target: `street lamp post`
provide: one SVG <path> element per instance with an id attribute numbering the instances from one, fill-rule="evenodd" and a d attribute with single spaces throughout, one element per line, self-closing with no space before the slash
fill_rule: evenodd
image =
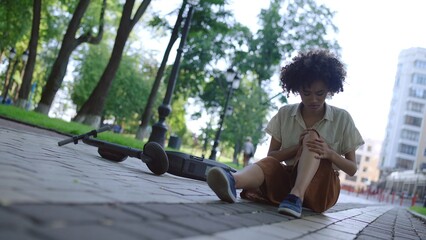
<path id="1" fill-rule="evenodd" d="M 13 69 L 10 75 L 9 80 L 8 80 L 7 76 L 9 72 L 9 70 L 11 66 L 12 60 L 15 58 L 16 54 L 15 50 L 13 47 L 10 51 L 9 56 L 9 61 L 5 76 L 4 88 L 3 93 L 2 104 L 4 104 L 6 103 L 6 99 L 8 94 L 9 86 L 10 88 L 10 82 L 12 81 Z"/>
<path id="2" fill-rule="evenodd" d="M 167 127 L 165 124 L 165 119 L 171 112 L 171 99 L 175 86 L 180 64 L 180 60 L 183 50 L 187 35 L 188 34 L 194 6 L 192 4 L 188 11 L 185 22 L 182 32 L 181 40 L 178 48 L 177 53 L 167 87 L 166 94 L 163 100 L 162 106 L 161 104 L 158 109 L 159 117 L 159 121 L 152 126 L 152 131 L 150 137 L 148 141 L 151 142 L 156 142 L 162 146 L 164 146 L 167 129 Z"/>
<path id="3" fill-rule="evenodd" d="M 221 113 L 219 127 L 216 133 L 213 146 L 211 152 L 210 159 L 212 160 L 216 160 L 217 149 L 219 144 L 221 134 L 224 121 L 226 116 L 231 114 L 232 112 L 232 107 L 228 107 L 229 101 L 233 93 L 233 91 L 239 88 L 240 80 L 239 76 L 238 76 L 234 70 L 230 68 L 230 69 L 227 70 L 227 74 L 226 79 L 229 85 L 228 87 L 228 91 L 227 96 L 222 114 Z"/>

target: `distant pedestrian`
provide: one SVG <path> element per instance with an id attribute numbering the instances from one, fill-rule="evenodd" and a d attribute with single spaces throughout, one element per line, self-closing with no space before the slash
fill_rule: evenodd
<path id="1" fill-rule="evenodd" d="M 325 100 L 335 94 L 343 91 L 343 85 L 346 74 L 343 63 L 327 50 L 315 50 L 297 55 L 291 63 L 282 68 L 280 79 L 284 92 L 300 95 L 301 103 L 286 105 L 280 108 L 278 112 L 269 122 L 265 131 L 272 136 L 267 157 L 235 173 L 231 173 L 219 168 L 212 168 L 207 175 L 207 183 L 220 199 L 232 203 L 236 201 L 236 189 L 242 189 L 241 197 L 249 200 L 266 202 L 278 206 L 278 212 L 284 214 L 301 218 L 302 206 L 317 212 L 323 212 L 335 205 L 338 199 L 340 191 L 339 169 L 353 177 L 357 170 L 355 150 L 364 142 L 352 119 L 351 115 L 345 110 L 326 104 Z"/>
<path id="2" fill-rule="evenodd" d="M 244 167 L 248 166 L 249 161 L 254 155 L 255 150 L 253 145 L 251 137 L 247 137 L 245 142 L 243 146 L 243 165 Z"/>

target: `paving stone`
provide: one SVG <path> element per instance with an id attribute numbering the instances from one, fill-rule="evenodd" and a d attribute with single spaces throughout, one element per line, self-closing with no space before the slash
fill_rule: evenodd
<path id="1" fill-rule="evenodd" d="M 362 233 L 355 238 L 357 240 L 388 240 L 393 238 L 389 238 L 389 236 L 386 237 L 388 238 L 381 238 L 377 236 L 365 235 L 367 234 Z"/>
<path id="2" fill-rule="evenodd" d="M 206 204 L 200 203 L 202 204 L 191 204 L 191 208 L 200 210 L 207 214 L 216 215 L 220 215 L 229 214 L 229 212 L 225 209 L 219 206 L 223 204 L 224 203 L 214 204 Z"/>
<path id="3" fill-rule="evenodd" d="M 30 205 L 14 205 L 9 207 L 12 211 L 17 212 L 37 222 L 41 223 L 64 222 L 93 222 L 99 220 L 100 216 L 80 209 L 72 205 L 41 205 L 34 204 Z"/>
<path id="4" fill-rule="evenodd" d="M 265 234 L 265 232 L 256 230 L 249 228 L 251 229 L 240 228 L 242 229 L 238 229 L 221 232 L 214 235 L 214 237 L 218 237 L 218 239 L 226 240 L 247 239 L 266 239 L 275 240 L 284 239 L 281 237 L 273 236 Z M 198 240 L 198 237 L 193 238 Z"/>
<path id="5" fill-rule="evenodd" d="M 223 231 L 230 230 L 231 228 L 229 225 L 222 223 L 216 221 L 211 219 L 207 219 L 204 217 L 178 217 L 180 218 L 175 218 L 169 219 L 169 221 L 182 226 L 190 228 L 190 229 L 200 231 L 205 234 L 211 234 Z"/>
<path id="6" fill-rule="evenodd" d="M 413 232 L 407 233 L 395 232 L 394 234 L 394 238 L 409 239 L 413 239 L 417 240 L 420 239 L 414 231 Z"/>
<path id="7" fill-rule="evenodd" d="M 345 240 L 349 239 L 353 239 L 357 236 L 356 235 L 348 233 L 342 232 L 335 230 L 327 228 L 323 229 L 322 229 L 314 233 L 317 234 L 327 236 L 330 238 L 335 239 Z"/>
<path id="8" fill-rule="evenodd" d="M 140 205 L 140 207 L 144 208 L 148 208 L 149 210 L 160 214 L 164 216 L 175 217 L 189 216 L 193 216 L 204 215 L 202 211 L 200 209 L 196 209 L 192 208 L 188 205 L 183 204 L 179 204 L 153 203 L 149 203 L 151 204 L 144 205 Z"/>
<path id="9" fill-rule="evenodd" d="M 239 215 L 240 217 L 249 219 L 257 221 L 261 224 L 269 224 L 284 221 L 285 221 L 292 218 L 284 215 L 277 215 L 274 213 L 265 212 L 261 212 L 259 213 L 244 213 Z"/>
<path id="10" fill-rule="evenodd" d="M 366 228 L 357 235 L 368 235 L 366 236 L 376 237 L 378 239 L 383 239 L 388 240 L 392 238 L 393 237 L 393 233 L 392 232 L 388 233 L 378 232 L 370 229 L 370 228 Z"/>
<path id="11" fill-rule="evenodd" d="M 141 239 L 136 236 L 129 233 L 125 233 L 117 229 L 113 228 L 109 226 L 95 225 L 75 225 L 71 226 L 57 228 L 39 228 L 34 231 L 44 236 L 49 239 L 60 240 L 92 239 L 115 240 L 119 239 L 134 240 Z"/>
<path id="12" fill-rule="evenodd" d="M 32 225 L 32 223 L 29 219 L 24 216 L 11 212 L 7 209 L 2 207 L 0 207 L 0 228 L 5 229 L 13 229 L 24 228 L 28 227 Z"/>
<path id="13" fill-rule="evenodd" d="M 201 231 L 187 228 L 187 227 L 180 225 L 171 223 L 171 224 L 165 221 L 160 221 L 156 220 L 158 221 L 151 221 L 147 223 L 147 224 L 153 228 L 159 229 L 163 229 L 168 232 L 174 233 L 174 236 L 179 237 L 184 237 L 195 236 L 200 235 Z"/>
<path id="14" fill-rule="evenodd" d="M 0 227 L 0 240 L 42 240 L 42 238 L 37 237 L 30 233 L 26 232 L 13 230 L 7 229 L 1 229 Z"/>
<path id="15" fill-rule="evenodd" d="M 173 239 L 179 236 L 175 231 L 170 230 L 170 227 L 160 227 L 154 226 L 147 222 L 138 222 L 140 223 L 130 222 L 127 223 L 123 222 L 118 222 L 109 227 L 114 230 L 131 235 L 140 239 Z M 165 225 L 170 226 L 170 224 L 164 223 Z"/>
<path id="16" fill-rule="evenodd" d="M 392 235 L 392 234 L 394 230 L 393 231 L 393 226 L 391 224 L 386 228 L 381 228 L 383 227 L 378 228 L 374 225 L 372 224 L 365 228 L 365 231 L 370 231 L 380 233 L 391 235 Z"/>
<path id="17" fill-rule="evenodd" d="M 230 227 L 231 228 L 237 228 L 255 226 L 259 224 L 259 222 L 252 219 L 249 219 L 241 216 L 237 214 L 238 215 L 217 215 L 211 216 L 213 215 L 204 216 L 204 218 L 217 222 L 222 223 Z"/>
<path id="18" fill-rule="evenodd" d="M 95 214 L 103 217 L 104 218 L 115 221 L 140 221 L 143 219 L 137 216 L 126 212 L 119 208 L 115 205 L 111 204 L 107 204 L 97 205 L 92 204 L 90 205 L 83 205 L 78 207 L 83 210 L 87 210 L 89 212 L 95 213 Z"/>
<path id="19" fill-rule="evenodd" d="M 119 204 L 118 203 L 117 208 L 121 209 L 126 212 L 130 214 L 132 214 L 142 218 L 143 219 L 147 220 L 147 219 L 151 220 L 155 220 L 164 219 L 164 216 L 158 213 L 152 211 L 148 208 L 144 208 L 139 205 L 135 204 Z"/>
<path id="20" fill-rule="evenodd" d="M 304 234 L 300 229 L 296 229 L 289 227 L 283 227 L 283 224 L 273 224 L 269 225 L 266 225 L 258 226 L 250 228 L 249 229 L 250 232 L 262 232 L 264 235 L 264 237 L 260 239 L 267 239 L 271 237 L 272 235 L 274 238 L 287 239 L 297 239 Z"/>

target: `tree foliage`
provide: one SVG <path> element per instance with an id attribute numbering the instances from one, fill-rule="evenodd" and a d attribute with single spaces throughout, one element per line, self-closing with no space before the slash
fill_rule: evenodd
<path id="1" fill-rule="evenodd" d="M 146 102 L 155 70 L 149 62 L 137 55 L 124 55 L 107 99 L 105 107 L 102 113 L 103 118 L 108 119 L 113 119 L 119 122 L 125 120 L 133 120 L 138 117 L 140 113 L 140 109 Z M 103 45 L 98 46 L 91 46 L 85 55 L 83 50 L 80 61 L 75 70 L 75 80 L 72 92 L 72 99 L 78 110 L 84 104 L 97 84 L 109 59 L 110 47 Z"/>
<path id="2" fill-rule="evenodd" d="M 28 33 L 31 27 L 31 17 L 27 17 L 32 15 L 32 1 L 28 0 L 17 1 L 15 0 L 1 0 L 0 3 L 0 53 L 2 53 L 9 48 L 15 47 L 16 43 L 24 39 L 29 39 Z"/>

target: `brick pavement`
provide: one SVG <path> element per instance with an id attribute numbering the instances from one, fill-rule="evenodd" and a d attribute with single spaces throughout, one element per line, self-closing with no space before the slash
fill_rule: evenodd
<path id="1" fill-rule="evenodd" d="M 112 163 L 99 157 L 96 148 L 80 143 L 58 147 L 57 142 L 66 138 L 58 134 L 13 123 L 0 118 L 0 239 L 174 239 L 347 239 L 426 239 L 426 226 L 423 219 L 415 217 L 404 208 L 372 202 L 342 194 L 338 204 L 324 214 L 316 214 L 305 210 L 302 219 L 296 219 L 278 214 L 275 207 L 241 200 L 234 204 L 220 202 L 204 182 L 178 177 L 167 173 L 161 176 L 154 176 L 140 160 L 131 157 L 122 163 Z"/>

